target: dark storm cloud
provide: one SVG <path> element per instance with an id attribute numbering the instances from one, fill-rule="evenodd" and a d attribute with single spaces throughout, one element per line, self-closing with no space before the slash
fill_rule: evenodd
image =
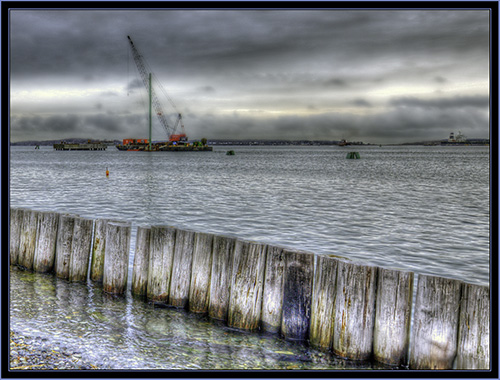
<path id="1" fill-rule="evenodd" d="M 162 67 L 166 70 L 190 67 L 211 71 L 225 69 L 236 71 L 300 58 L 300 65 L 311 53 L 315 56 L 311 61 L 331 56 L 333 50 L 338 58 L 332 64 L 361 59 L 379 61 L 380 57 L 428 54 L 437 49 L 460 56 L 479 49 L 489 41 L 483 16 L 466 12 L 419 12 L 389 11 L 385 12 L 353 11 L 338 12 L 332 11 L 315 12 L 279 11 L 214 12 L 206 11 L 163 12 L 119 11 L 49 11 L 23 12 L 14 13 L 12 19 L 12 55 L 16 62 L 12 69 L 13 75 L 61 74 L 70 73 L 77 75 L 92 73 L 98 78 L 99 73 L 120 69 L 124 70 L 128 53 L 126 35 L 130 34 L 137 46 L 154 68 Z"/>
<path id="2" fill-rule="evenodd" d="M 453 108 L 461 108 L 468 107 L 488 109 L 489 103 L 489 98 L 485 96 L 474 96 L 472 97 L 464 97 L 442 98 L 426 100 L 413 97 L 405 97 L 394 99 L 389 103 L 393 106 L 400 107 L 434 108 L 442 109 Z"/>
<path id="3" fill-rule="evenodd" d="M 82 119 L 76 115 L 67 114 L 65 115 L 55 115 L 47 117 L 36 116 L 18 117 L 14 116 L 11 120 L 11 127 L 18 134 L 30 136 L 39 136 L 45 133 L 49 134 L 52 133 L 60 134 L 70 132 L 74 132 L 82 129 Z"/>
<path id="4" fill-rule="evenodd" d="M 201 91 L 205 93 L 215 93 L 215 88 L 211 86 L 207 85 L 208 86 L 204 86 L 199 88 L 200 90 Z"/>
<path id="5" fill-rule="evenodd" d="M 54 115 L 46 117 L 38 116 L 28 116 L 20 117 L 16 116 L 11 119 L 11 126 L 14 139 L 18 136 L 31 136 L 30 139 L 40 139 L 44 136 L 54 136 L 61 139 L 73 137 L 80 138 L 111 138 L 117 133 L 129 133 L 142 122 L 141 118 L 134 115 L 123 116 L 123 117 L 99 113 L 93 115 L 83 116 L 68 114 L 58 115 Z"/>
<path id="6" fill-rule="evenodd" d="M 285 134 L 298 138 L 339 139 L 353 133 L 361 140 L 399 138 L 403 140 L 445 135 L 467 122 L 466 128 L 488 134 L 487 116 L 489 68 L 489 19 L 486 11 L 421 11 L 357 10 L 285 11 L 141 10 L 125 11 L 21 10 L 11 12 L 11 84 L 13 99 L 11 135 L 21 139 L 24 132 L 35 131 L 50 138 L 55 134 L 79 132 L 119 138 L 137 128 L 131 118 L 142 119 L 133 108 L 135 104 L 118 96 L 144 91 L 144 85 L 137 72 L 126 36 L 130 35 L 156 76 L 162 80 L 184 115 L 191 118 L 190 133 L 230 137 L 239 135 L 276 138 Z M 55 99 L 47 107 L 43 96 L 29 105 L 26 94 L 36 90 L 50 94 L 53 87 L 72 93 L 81 88 L 85 94 L 75 98 Z M 53 114 L 58 106 L 63 114 L 49 121 L 49 116 L 26 114 L 27 110 L 50 108 Z M 425 84 L 425 93 L 434 94 L 434 98 L 415 96 Z M 372 112 L 367 116 L 353 113 L 353 107 L 360 112 Z M 461 108 L 468 108 L 470 115 L 462 115 Z"/>
<path id="7" fill-rule="evenodd" d="M 351 104 L 358 107 L 372 107 L 372 104 L 366 100 L 364 99 L 359 98 L 351 101 Z"/>
<path id="8" fill-rule="evenodd" d="M 211 115 L 199 115 L 196 120 L 203 121 L 203 126 L 211 131 L 211 138 L 230 138 L 237 135 L 237 138 L 251 139 L 258 137 L 264 139 L 306 139 L 339 140 L 343 138 L 353 141 L 361 141 L 377 143 L 389 143 L 436 140 L 446 139 L 450 132 L 467 127 L 473 132 L 480 131 L 483 126 L 488 123 L 488 114 L 478 109 L 457 109 L 452 114 L 436 108 L 429 109 L 397 107 L 385 111 L 368 115 L 362 115 L 332 112 L 305 116 L 284 116 L 271 119 L 256 118 L 249 115 L 235 114 L 222 118 Z M 194 122 L 190 127 L 197 127 L 198 123 Z"/>
<path id="9" fill-rule="evenodd" d="M 144 87 L 144 85 L 141 79 L 137 78 L 129 82 L 128 87 L 127 85 L 127 90 L 143 89 Z"/>
<path id="10" fill-rule="evenodd" d="M 97 114 L 95 115 L 91 115 L 84 118 L 84 121 L 86 125 L 88 130 L 93 131 L 100 131 L 104 130 L 110 133 L 115 134 L 112 132 L 118 132 L 122 130 L 120 126 L 120 120 L 115 115 Z"/>
<path id="11" fill-rule="evenodd" d="M 343 87 L 347 86 L 347 84 L 345 80 L 337 78 L 333 78 L 325 82 L 325 86 L 336 86 Z"/>

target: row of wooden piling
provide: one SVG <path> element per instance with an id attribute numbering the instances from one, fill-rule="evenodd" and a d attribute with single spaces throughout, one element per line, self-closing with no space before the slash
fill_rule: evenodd
<path id="1" fill-rule="evenodd" d="M 181 229 L 170 226 L 137 227 L 131 289 L 132 294 L 143 297 L 154 304 L 187 309 L 194 313 L 204 313 L 217 320 L 225 321 L 230 327 L 246 330 L 261 330 L 280 334 L 287 339 L 308 341 L 313 347 L 353 360 L 367 360 L 373 358 L 380 362 L 396 366 L 407 366 L 412 369 L 489 369 L 489 287 L 474 285 L 435 276 L 419 275 L 415 300 L 413 305 L 414 273 L 359 264 L 334 256 L 317 256 L 311 253 L 223 236 Z M 72 215 L 11 208 L 10 263 L 38 272 L 54 272 L 57 277 L 73 281 L 90 280 L 101 283 L 105 292 L 123 295 L 127 290 L 131 227 L 130 223 L 100 219 L 94 220 Z"/>

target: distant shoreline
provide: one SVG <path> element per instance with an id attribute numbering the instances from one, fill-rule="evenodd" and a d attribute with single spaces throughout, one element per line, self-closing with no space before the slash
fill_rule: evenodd
<path id="1" fill-rule="evenodd" d="M 341 141 L 329 140 L 274 140 L 270 139 L 266 140 L 242 139 L 241 140 L 223 139 L 208 140 L 208 145 L 231 145 L 254 146 L 338 146 Z M 354 146 L 405 146 L 409 145 L 426 146 L 439 146 L 445 143 L 449 140 L 443 140 L 437 140 L 416 142 L 396 143 L 375 143 L 351 142 L 345 147 Z M 32 140 L 28 141 L 11 142 L 10 146 L 51 146 L 60 142 L 63 140 L 49 140 L 41 141 Z M 463 144 L 455 144 L 458 145 L 486 145 L 490 143 L 490 139 L 470 139 Z M 123 143 L 118 140 L 92 140 L 92 142 L 101 143 L 105 144 L 109 146 L 114 146 Z M 86 143 L 90 140 L 79 138 L 63 139 L 68 143 Z"/>

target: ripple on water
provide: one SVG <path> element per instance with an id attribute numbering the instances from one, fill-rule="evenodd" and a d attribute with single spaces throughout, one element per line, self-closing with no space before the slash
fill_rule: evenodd
<path id="1" fill-rule="evenodd" d="M 11 204 L 15 206 L 75 213 L 88 217 L 130 220 L 135 225 L 165 224 L 266 242 L 276 242 L 320 254 L 341 251 L 352 259 L 376 265 L 391 263 L 408 270 L 447 276 L 485 285 L 489 280 L 489 161 L 488 147 L 359 147 L 362 160 L 345 160 L 345 151 L 337 147 L 235 147 L 236 156 L 225 157 L 225 147 L 210 154 L 165 155 L 129 154 L 112 149 L 102 152 L 64 152 L 16 147 L 11 149 L 11 170 L 17 174 L 11 177 Z M 465 265 L 456 258 L 462 257 L 461 248 L 466 246 L 475 265 Z M 110 178 L 105 177 L 105 166 L 110 168 Z"/>

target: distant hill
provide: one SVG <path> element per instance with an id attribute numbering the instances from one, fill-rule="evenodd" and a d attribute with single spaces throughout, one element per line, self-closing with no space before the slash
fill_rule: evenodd
<path id="1" fill-rule="evenodd" d="M 55 144 L 61 143 L 63 141 L 67 143 L 74 144 L 80 144 L 87 143 L 90 139 L 76 138 L 68 138 L 70 139 L 56 140 L 46 140 L 42 141 L 36 140 L 32 140 L 17 142 L 11 142 L 10 146 L 37 146 L 35 145 L 44 146 L 51 146 Z M 103 143 L 109 145 L 116 145 L 122 143 L 117 140 L 97 140 L 91 139 L 90 141 L 97 143 Z"/>
<path id="2" fill-rule="evenodd" d="M 208 145 L 306 145 L 310 146 L 327 145 L 338 145 L 341 141 L 331 140 L 270 140 L 248 139 L 208 139 Z M 38 140 L 32 140 L 17 142 L 11 142 L 11 146 L 34 146 L 38 145 L 43 146 L 51 146 L 60 143 L 63 141 L 67 143 L 76 143 L 80 144 L 87 143 L 90 139 L 78 138 L 68 138 L 70 139 L 58 140 L 46 140 L 42 141 Z M 392 145 L 396 146 L 401 145 L 441 145 L 442 142 L 446 142 L 449 140 L 438 140 L 402 143 L 398 144 L 373 144 L 361 142 L 349 142 L 349 145 Z M 466 144 L 475 145 L 482 145 L 489 144 L 489 139 L 468 139 Z M 109 145 L 117 145 L 122 144 L 122 141 L 116 140 L 95 140 L 91 139 L 90 141 L 97 143 L 101 143 Z"/>
<path id="3" fill-rule="evenodd" d="M 416 142 L 397 144 L 392 144 L 395 145 L 422 145 L 429 146 L 447 144 L 448 140 L 446 139 L 442 139 L 444 140 L 438 140 L 426 141 Z M 468 139 L 462 144 L 465 145 L 484 145 L 489 144 L 489 139 L 485 139 L 471 138 L 472 139 Z"/>

